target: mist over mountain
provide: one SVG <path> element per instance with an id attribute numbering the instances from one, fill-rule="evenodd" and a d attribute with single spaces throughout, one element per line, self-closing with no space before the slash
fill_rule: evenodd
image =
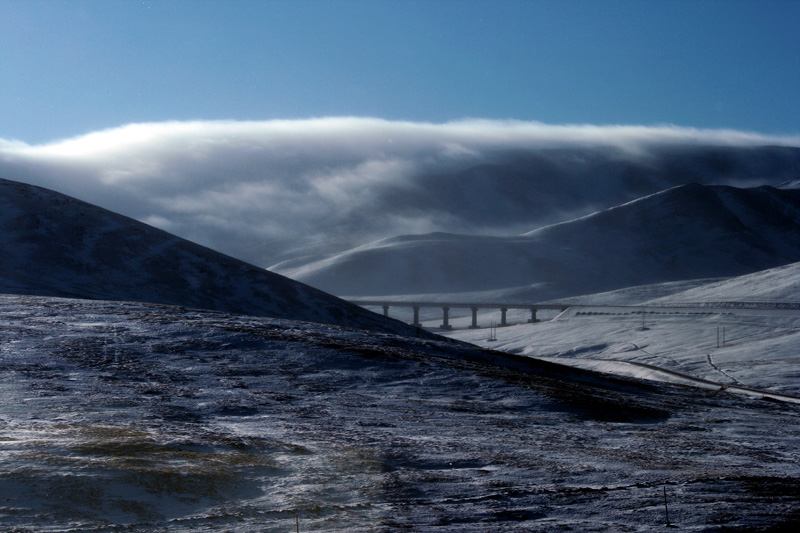
<path id="1" fill-rule="evenodd" d="M 49 190 L 0 179 L 0 242 L 4 251 L 0 261 L 0 293 L 161 303 L 251 315 L 316 322 L 383 331 L 409 333 L 415 331 L 400 322 L 389 320 L 297 282 L 229 257 L 128 218 Z"/>
<path id="2" fill-rule="evenodd" d="M 572 219 L 681 184 L 775 185 L 800 178 L 800 139 L 765 136 L 734 131 L 702 130 L 674 127 L 551 125 L 530 122 L 474 120 L 441 124 L 397 122 L 366 118 L 337 117 L 311 120 L 248 122 L 182 122 L 129 125 L 39 146 L 0 140 L 0 176 L 52 189 L 133 218 L 258 266 L 272 267 L 290 259 L 294 267 L 374 241 L 399 235 L 441 232 L 499 236 L 516 235 L 544 225 Z"/>
<path id="3" fill-rule="evenodd" d="M 691 279 L 736 276 L 800 260 L 800 190 L 769 187 L 741 188 L 694 184 L 680 186 L 568 222 L 543 227 L 516 237 L 492 237 L 438 233 L 403 236 L 379 241 L 321 261 L 285 271 L 287 275 L 338 295 L 371 295 L 451 293 L 525 287 L 527 298 L 536 301 L 617 289 L 630 286 Z"/>
<path id="4" fill-rule="evenodd" d="M 692 183 L 742 185 L 781 184 L 800 174 L 800 150 L 779 147 L 743 148 L 739 147 L 697 146 L 688 147 L 660 146 L 639 157 L 603 147 L 584 146 L 510 151 L 492 154 L 490 161 L 453 172 L 418 177 L 413 186 L 389 190 L 387 196 L 373 212 L 377 216 L 388 208 L 393 212 L 437 220 L 442 231 L 508 233 L 519 228 L 529 229 L 547 222 L 564 221 L 578 214 L 586 214 L 679 185 Z"/>

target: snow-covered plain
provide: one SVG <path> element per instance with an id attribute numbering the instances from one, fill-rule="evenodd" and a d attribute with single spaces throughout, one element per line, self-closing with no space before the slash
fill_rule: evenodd
<path id="1" fill-rule="evenodd" d="M 573 308 L 556 319 L 535 324 L 522 324 L 498 329 L 495 341 L 489 341 L 485 330 L 464 330 L 453 333 L 452 337 L 501 350 L 603 371 L 687 383 L 685 378 L 655 372 L 654 367 L 711 382 L 710 386 L 748 387 L 797 396 L 800 402 L 800 374 L 798 370 L 800 338 L 800 309 L 789 311 L 760 311 L 733 309 L 631 307 Z"/>
<path id="2" fill-rule="evenodd" d="M 800 262 L 728 280 L 699 284 L 687 282 L 688 290 L 674 292 L 679 284 L 669 284 L 661 289 L 652 286 L 570 299 L 573 306 L 553 319 L 533 324 L 521 323 L 497 330 L 496 340 L 490 340 L 485 330 L 468 330 L 466 317 L 452 321 L 458 329 L 448 336 L 495 349 L 618 374 L 711 387 L 754 388 L 800 397 L 800 349 Z M 660 292 L 673 294 L 649 299 L 640 297 L 656 295 Z M 712 382 L 704 385 L 696 380 Z"/>
<path id="3" fill-rule="evenodd" d="M 294 531 L 298 523 L 301 531 L 514 531 L 652 531 L 666 526 L 665 490 L 671 523 L 686 531 L 780 530 L 800 520 L 800 405 L 674 385 L 613 378 L 443 341 L 402 337 L 323 325 L 148 304 L 60 299 L 29 296 L 4 296 L 0 298 L 0 526 L 13 531 Z M 589 327 L 590 319 L 574 318 L 559 321 Z M 545 332 L 546 323 L 529 328 Z M 514 329 L 499 330 L 498 339 Z"/>

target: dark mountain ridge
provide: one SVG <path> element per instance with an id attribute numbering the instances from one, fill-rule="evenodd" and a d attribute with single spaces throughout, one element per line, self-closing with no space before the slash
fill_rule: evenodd
<path id="1" fill-rule="evenodd" d="M 157 303 L 199 308 L 242 314 L 325 323 L 350 327 L 409 334 L 415 331 L 406 325 L 370 312 L 303 284 L 227 256 L 126 217 L 46 189 L 0 179 L 0 241 L 4 250 L 0 260 L 0 293 Z"/>

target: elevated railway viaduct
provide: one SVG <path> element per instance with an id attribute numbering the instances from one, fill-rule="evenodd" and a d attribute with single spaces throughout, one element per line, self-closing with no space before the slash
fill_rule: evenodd
<path id="1" fill-rule="evenodd" d="M 528 323 L 537 322 L 537 310 L 555 310 L 562 311 L 571 306 L 564 304 L 523 304 L 482 302 L 478 303 L 468 303 L 409 301 L 391 301 L 381 300 L 351 299 L 350 302 L 363 307 L 382 307 L 384 316 L 389 316 L 389 308 L 394 307 L 413 308 L 413 326 L 421 327 L 418 314 L 421 308 L 441 308 L 443 313 L 443 321 L 440 329 L 453 329 L 449 322 L 449 311 L 454 308 L 465 309 L 470 309 L 472 313 L 472 322 L 469 327 L 473 329 L 478 328 L 477 317 L 478 309 L 499 309 L 501 313 L 501 319 L 499 326 L 507 326 L 507 310 L 512 309 L 521 309 L 530 310 L 531 316 Z"/>

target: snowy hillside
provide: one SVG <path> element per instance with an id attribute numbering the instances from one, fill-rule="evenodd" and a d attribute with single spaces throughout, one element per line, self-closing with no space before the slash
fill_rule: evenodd
<path id="1" fill-rule="evenodd" d="M 708 283 L 658 299 L 652 300 L 648 303 L 713 302 L 735 301 L 740 302 L 791 302 L 800 303 L 800 263 L 794 263 L 787 265 L 713 283 Z"/>
<path id="2" fill-rule="evenodd" d="M 797 372 L 800 341 L 800 262 L 722 281 L 710 282 L 660 298 L 648 299 L 650 295 L 675 289 L 652 287 L 634 288 L 571 299 L 573 306 L 553 319 L 536 324 L 519 324 L 498 330 L 496 341 L 489 341 L 485 330 L 467 330 L 468 318 L 458 318 L 452 322 L 458 329 L 448 336 L 496 349 L 617 374 L 709 387 L 747 388 L 789 394 L 800 399 L 800 384 Z M 485 325 L 491 317 L 488 311 L 480 318 Z"/>
<path id="3" fill-rule="evenodd" d="M 800 522 L 799 405 L 719 392 L 611 378 L 550 364 L 436 341 L 369 333 L 328 326 L 147 304 L 98 302 L 25 296 L 0 296 L 0 528 L 11 531 L 260 531 L 546 531 L 645 532 L 666 526 L 665 497 L 671 523 L 684 531 L 783 531 Z"/>
<path id="4" fill-rule="evenodd" d="M 0 243 L 4 252 L 0 262 L 0 292 L 6 293 L 152 302 L 218 310 L 230 312 L 327 323 L 379 330 L 410 333 L 414 331 L 401 323 L 378 316 L 312 288 L 197 245 L 133 220 L 49 190 L 0 179 Z"/>
<path id="5" fill-rule="evenodd" d="M 800 262 L 731 278 L 707 279 L 699 279 L 628 287 L 618 290 L 560 299 L 559 302 L 581 305 L 664 305 L 688 303 L 717 302 L 800 302 Z M 513 290 L 501 291 L 492 301 L 513 301 L 520 291 Z"/>
<path id="6" fill-rule="evenodd" d="M 544 227 L 518 237 L 487 237 L 436 233 L 387 239 L 308 265 L 280 271 L 289 276 L 335 294 L 356 296 L 375 295 L 473 292 L 523 287 L 527 301 L 538 301 L 661 282 L 735 276 L 800 260 L 800 190 L 763 187 L 744 189 L 693 184 L 674 188 L 568 222 Z"/>

